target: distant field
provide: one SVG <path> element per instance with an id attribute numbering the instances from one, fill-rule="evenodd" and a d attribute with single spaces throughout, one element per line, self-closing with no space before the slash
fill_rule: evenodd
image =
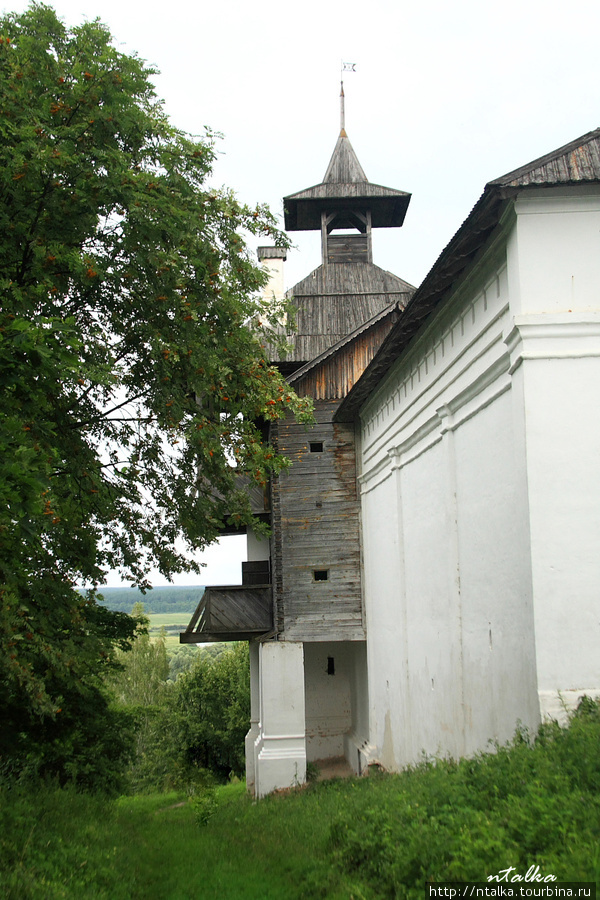
<path id="1" fill-rule="evenodd" d="M 147 615 L 150 620 L 149 633 L 152 638 L 158 637 L 161 628 L 165 627 L 166 633 L 166 643 L 167 647 L 179 646 L 179 633 L 185 629 L 189 623 L 192 613 L 158 613 Z"/>
<path id="2" fill-rule="evenodd" d="M 137 588 L 118 588 L 104 587 L 100 589 L 105 605 L 112 610 L 131 613 L 135 602 L 142 602 L 146 615 L 157 614 L 187 614 L 191 616 L 202 596 L 204 589 L 202 585 L 176 586 L 157 586 L 143 595 Z"/>

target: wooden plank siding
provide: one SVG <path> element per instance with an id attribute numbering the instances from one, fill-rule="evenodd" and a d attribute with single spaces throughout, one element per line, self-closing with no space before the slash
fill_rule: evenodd
<path id="1" fill-rule="evenodd" d="M 366 234 L 361 234 L 351 235 L 346 234 L 342 235 L 330 235 L 327 240 L 327 261 L 330 263 L 366 263 L 370 262 L 369 255 L 369 236 Z"/>
<path id="2" fill-rule="evenodd" d="M 356 484 L 356 464 L 353 426 L 333 425 L 332 418 L 338 405 L 338 401 L 316 401 L 315 406 L 316 425 L 308 430 L 287 420 L 276 425 L 278 450 L 292 460 L 291 469 L 274 480 L 272 498 L 274 541 L 273 577 L 276 626 L 285 640 L 364 640 L 360 567 L 359 508 Z M 316 570 L 327 571 L 329 579 L 318 582 L 313 575 Z M 310 442 L 323 445 L 322 452 L 310 452 Z"/>
<path id="3" fill-rule="evenodd" d="M 267 585 L 236 585 L 221 587 L 207 587 L 195 613 L 187 628 L 180 636 L 180 643 L 195 643 L 209 641 L 245 640 L 269 632 L 273 627 L 272 612 L 272 594 L 271 587 Z"/>
<path id="4" fill-rule="evenodd" d="M 297 378 L 292 377 L 290 380 L 295 390 L 303 396 L 310 396 L 316 400 L 343 399 L 358 380 L 373 358 L 384 340 L 393 327 L 396 317 L 390 315 L 353 339 L 350 343 L 340 348 L 334 355 L 309 369 Z"/>

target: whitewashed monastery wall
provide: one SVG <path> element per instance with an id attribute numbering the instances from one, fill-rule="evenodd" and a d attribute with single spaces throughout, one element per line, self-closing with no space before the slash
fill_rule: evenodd
<path id="1" fill-rule="evenodd" d="M 597 189 L 537 191 L 518 199 L 488 251 L 404 354 L 362 411 L 361 484 L 369 681 L 369 729 L 375 757 L 388 769 L 418 760 L 420 753 L 461 755 L 485 748 L 490 740 L 509 740 L 518 723 L 534 730 L 543 714 L 600 687 L 598 587 L 600 583 L 600 201 Z"/>

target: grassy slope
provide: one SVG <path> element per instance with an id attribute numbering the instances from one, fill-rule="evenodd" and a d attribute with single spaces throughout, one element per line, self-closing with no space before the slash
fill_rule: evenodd
<path id="1" fill-rule="evenodd" d="M 38 787 L 36 794 L 0 790 L 0 896 L 9 900 L 206 900 L 264 900 L 414 898 L 423 899 L 428 881 L 479 881 L 512 865 L 523 875 L 532 864 L 564 881 L 597 881 L 600 877 L 600 710 L 596 706 L 587 717 L 575 719 L 570 729 L 546 728 L 534 748 L 518 736 L 512 746 L 471 760 L 426 764 L 399 775 L 327 783 L 253 803 L 240 784 L 218 788 L 218 809 L 205 827 L 197 826 L 191 804 L 173 806 L 181 797 L 170 795 L 122 798 L 116 802 Z"/>
<path id="2" fill-rule="evenodd" d="M 128 830 L 127 859 L 121 860 L 135 871 L 135 884 L 131 886 L 131 898 L 168 898 L 174 900 L 214 898 L 218 900 L 264 900 L 308 896 L 301 887 L 311 869 L 317 870 L 326 864 L 319 854 L 327 837 L 329 822 L 327 818 L 317 821 L 306 809 L 307 796 L 299 794 L 293 797 L 269 799 L 257 806 L 246 796 L 243 786 L 230 786 L 219 789 L 219 808 L 207 827 L 198 828 L 189 807 L 153 811 L 155 826 L 150 830 L 148 826 L 148 811 L 160 801 L 154 798 L 121 801 L 118 816 L 120 827 Z M 137 851 L 142 838 L 146 849 L 145 863 L 140 865 Z"/>
<path id="3" fill-rule="evenodd" d="M 249 799 L 242 784 L 218 788 L 218 809 L 206 828 L 197 826 L 190 804 L 172 807 L 183 798 L 174 794 L 120 799 L 116 805 L 70 793 L 40 795 L 36 821 L 27 822 L 17 815 L 9 832 L 0 843 L 1 857 L 6 868 L 0 880 L 0 893 L 4 900 L 29 900 L 33 898 L 76 900 L 218 900 L 269 900 L 314 896 L 303 887 L 311 872 L 322 870 L 320 881 L 327 877 L 328 864 L 321 854 L 329 826 L 329 816 L 320 816 L 312 795 L 301 793 L 288 797 L 269 798 L 257 805 Z"/>

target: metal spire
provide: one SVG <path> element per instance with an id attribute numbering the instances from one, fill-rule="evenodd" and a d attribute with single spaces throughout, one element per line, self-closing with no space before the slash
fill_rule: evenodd
<path id="1" fill-rule="evenodd" d="M 345 129 L 345 99 L 343 83 L 343 73 L 347 71 L 352 72 L 356 72 L 356 63 L 341 62 L 341 79 L 340 102 L 340 137 L 347 137 Z"/>

